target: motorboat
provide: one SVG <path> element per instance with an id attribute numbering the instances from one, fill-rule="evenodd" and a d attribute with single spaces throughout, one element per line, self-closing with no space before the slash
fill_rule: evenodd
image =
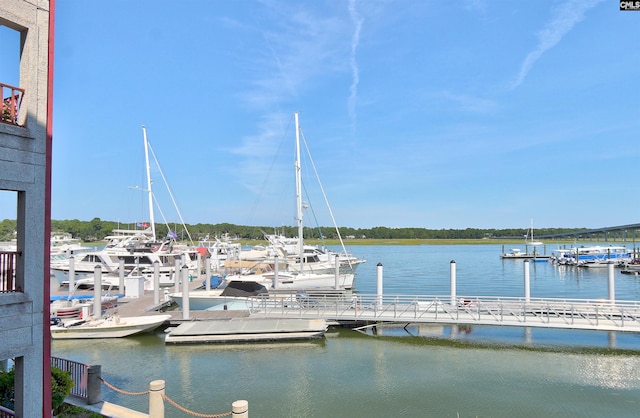
<path id="1" fill-rule="evenodd" d="M 114 338 L 126 337 L 151 331 L 161 326 L 171 318 L 171 315 L 154 315 L 130 317 L 121 317 L 116 313 L 105 317 L 93 317 L 71 320 L 64 320 L 58 317 L 52 317 L 50 326 L 51 336 L 54 339 L 91 339 Z"/>
<path id="2" fill-rule="evenodd" d="M 244 276 L 245 280 L 239 280 L 223 281 L 219 287 L 210 289 L 196 289 L 188 292 L 190 310 L 254 310 L 272 306 L 280 306 L 284 303 L 294 306 L 300 303 L 302 298 L 306 298 L 310 295 L 314 297 L 330 297 L 341 296 L 349 291 L 343 289 L 327 286 L 311 286 L 291 288 L 283 287 L 276 289 L 268 283 L 266 285 L 249 279 L 248 276 Z M 185 306 L 183 292 L 176 292 L 168 295 L 182 310 Z M 307 302 L 308 298 L 302 301 Z"/>
<path id="3" fill-rule="evenodd" d="M 575 247 L 554 251 L 551 258 L 552 262 L 561 265 L 585 267 L 590 268 L 605 267 L 609 264 L 617 265 L 632 262 L 633 257 L 630 251 L 624 246 L 597 246 L 587 246 Z"/>

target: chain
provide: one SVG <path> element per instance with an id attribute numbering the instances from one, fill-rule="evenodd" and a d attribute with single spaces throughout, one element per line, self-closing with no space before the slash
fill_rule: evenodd
<path id="1" fill-rule="evenodd" d="M 136 396 L 149 394 L 149 390 L 142 392 L 130 392 L 119 389 L 109 383 L 102 378 L 99 378 L 106 386 L 113 390 L 122 394 L 132 395 Z"/>
<path id="2" fill-rule="evenodd" d="M 163 397 L 166 401 L 178 409 L 184 412 L 198 417 L 207 418 L 219 418 L 231 415 L 232 411 L 226 413 L 216 414 L 204 414 L 191 411 L 181 406 L 171 399 L 164 393 Z"/>
<path id="3" fill-rule="evenodd" d="M 220 418 L 231 415 L 232 411 L 226 413 L 216 414 L 203 414 L 191 411 L 180 405 L 171 399 L 165 394 L 163 394 L 163 399 L 178 409 L 188 414 L 203 418 Z M 142 392 L 130 392 L 119 389 L 106 381 L 102 378 L 99 378 L 107 387 L 119 393 L 128 395 L 132 395 L 136 396 L 149 394 L 151 392 L 149 390 Z"/>

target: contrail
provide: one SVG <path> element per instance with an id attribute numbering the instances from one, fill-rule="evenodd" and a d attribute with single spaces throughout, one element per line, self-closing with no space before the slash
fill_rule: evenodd
<path id="1" fill-rule="evenodd" d="M 511 87 L 516 88 L 521 84 L 534 64 L 544 53 L 558 44 L 565 35 L 578 23 L 584 18 L 586 12 L 604 0 L 570 0 L 565 3 L 556 9 L 552 18 L 538 34 L 538 44 L 535 50 L 529 53 L 522 64 L 518 75 Z"/>
<path id="2" fill-rule="evenodd" d="M 355 25 L 355 29 L 352 38 L 351 45 L 350 64 L 352 72 L 352 82 L 350 86 L 350 94 L 348 102 L 348 111 L 352 126 L 355 126 L 357 94 L 357 88 L 359 81 L 359 73 L 358 64 L 356 58 L 356 52 L 359 42 L 361 29 L 364 19 L 356 12 L 356 0 L 350 0 L 349 5 L 349 11 L 351 19 Z"/>

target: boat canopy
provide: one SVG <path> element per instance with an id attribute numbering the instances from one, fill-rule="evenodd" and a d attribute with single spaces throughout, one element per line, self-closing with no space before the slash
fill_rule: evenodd
<path id="1" fill-rule="evenodd" d="M 268 291 L 266 287 L 256 282 L 248 281 L 231 281 L 226 287 L 221 294 L 221 296 L 245 297 L 256 296 L 262 294 L 268 294 Z"/>

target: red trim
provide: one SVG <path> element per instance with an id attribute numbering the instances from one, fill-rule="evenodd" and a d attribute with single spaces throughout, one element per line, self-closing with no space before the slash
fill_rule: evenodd
<path id="1" fill-rule="evenodd" d="M 50 247 L 51 225 L 51 185 L 53 126 L 54 45 L 54 30 L 55 0 L 49 0 L 48 52 L 47 97 L 45 175 L 44 242 L 44 258 L 43 262 L 44 270 L 43 286 L 44 290 L 43 311 L 43 388 L 42 417 L 48 417 L 52 415 L 51 366 L 50 306 Z"/>

